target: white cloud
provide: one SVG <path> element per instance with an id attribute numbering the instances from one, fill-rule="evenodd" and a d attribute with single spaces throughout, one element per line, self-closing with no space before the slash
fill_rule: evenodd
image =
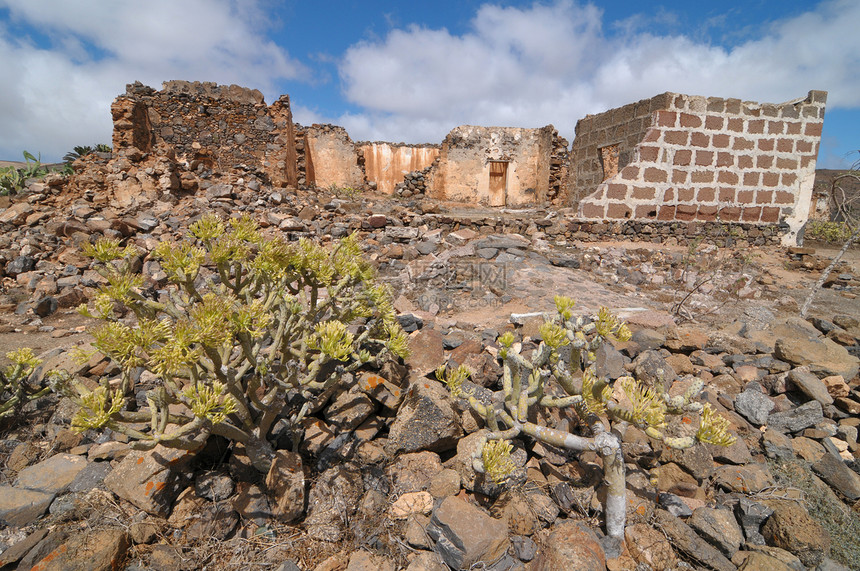
<path id="1" fill-rule="evenodd" d="M 4 74 L 0 89 L 0 158 L 18 159 L 23 149 L 42 153 L 43 158 L 56 160 L 74 146 L 111 141 L 110 102 L 135 79 L 157 88 L 165 80 L 178 79 L 233 83 L 260 88 L 271 102 L 278 94 L 275 89 L 277 81 L 307 76 L 307 70 L 266 37 L 262 25 L 267 21 L 254 0 L 148 0 L 144 2 L 103 2 L 99 0 L 0 0 L 0 8 L 9 10 L 11 24 L 0 27 L 0 53 Z M 49 37 L 52 45 L 44 48 L 29 38 L 13 38 L 9 28 L 20 25 Z"/>
<path id="2" fill-rule="evenodd" d="M 728 47 L 709 45 L 695 29 L 688 35 L 654 34 L 652 22 L 673 22 L 673 14 L 664 12 L 633 14 L 625 20 L 610 23 L 598 7 L 569 0 L 519 7 L 481 6 L 464 34 L 412 25 L 356 44 L 345 51 L 338 67 L 345 97 L 359 110 L 327 118 L 314 111 L 314 102 L 292 100 L 295 119 L 301 123 L 332 122 L 345 126 L 355 140 L 439 141 L 457 124 L 471 124 L 537 127 L 552 123 L 570 140 L 578 118 L 667 91 L 778 102 L 805 96 L 809 89 L 829 90 L 829 108 L 860 108 L 860 36 L 854 29 L 860 18 L 860 4 L 855 0 L 830 0 L 814 6 L 806 13 L 762 27 L 759 37 Z M 17 159 L 24 148 L 54 161 L 75 145 L 109 142 L 111 133 L 110 102 L 135 79 L 157 88 L 164 80 L 179 79 L 233 83 L 261 89 L 269 102 L 278 97 L 284 79 L 313 80 L 310 71 L 269 38 L 271 0 L 148 0 L 144 2 L 106 2 L 99 0 L 0 0 L 0 12 L 8 13 L 7 22 L 0 21 L 0 59 L 3 63 L 3 79 L 0 83 L 0 159 Z M 324 80 L 325 65 L 318 65 L 317 80 Z M 21 30 L 30 30 L 34 38 L 23 36 Z"/>
<path id="3" fill-rule="evenodd" d="M 368 110 L 364 115 L 346 115 L 339 119 L 354 137 L 440 141 L 452 127 L 464 123 L 537 127 L 551 123 L 570 139 L 577 120 L 588 113 L 595 113 L 667 91 L 713 96 L 734 97 L 765 102 L 782 102 L 805 96 L 810 89 L 828 90 L 830 107 L 860 107 L 860 36 L 855 29 L 860 17 L 860 4 L 854 0 L 835 0 L 822 3 L 809 12 L 762 29 L 760 38 L 727 49 L 680 35 L 659 36 L 645 32 L 632 21 L 616 28 L 618 35 L 604 33 L 602 12 L 592 5 L 582 5 L 569 0 L 520 8 L 485 5 L 477 12 L 469 32 L 459 35 L 415 26 L 390 32 L 382 41 L 358 43 L 347 51 L 340 67 L 346 98 Z"/>

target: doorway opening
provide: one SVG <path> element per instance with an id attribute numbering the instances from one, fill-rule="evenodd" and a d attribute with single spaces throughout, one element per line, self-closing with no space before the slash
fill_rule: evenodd
<path id="1" fill-rule="evenodd" d="M 489 206 L 506 206 L 507 174 L 508 161 L 489 161 Z"/>

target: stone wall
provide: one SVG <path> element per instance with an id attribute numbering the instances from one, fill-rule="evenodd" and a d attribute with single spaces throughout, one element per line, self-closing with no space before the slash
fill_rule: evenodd
<path id="1" fill-rule="evenodd" d="M 475 203 L 492 206 L 520 206 L 545 202 L 549 188 L 551 156 L 553 149 L 553 126 L 537 129 L 466 126 L 455 127 L 446 137 L 441 148 L 438 166 L 431 169 L 428 187 L 428 196 L 436 199 Z"/>
<path id="2" fill-rule="evenodd" d="M 440 153 L 440 146 L 428 144 L 420 145 L 411 145 L 402 143 L 372 142 L 361 142 L 356 144 L 357 148 L 363 153 L 365 164 L 365 173 L 368 181 L 376 183 L 379 192 L 389 195 L 394 194 L 396 185 L 403 182 L 406 174 L 422 171 L 433 163 Z"/>
<path id="3" fill-rule="evenodd" d="M 439 159 L 438 156 L 431 164 L 423 169 L 410 172 L 405 174 L 402 181 L 396 184 L 394 190 L 394 196 L 402 198 L 408 198 L 422 196 L 426 194 L 428 180 L 430 171 L 438 165 Z"/>
<path id="4" fill-rule="evenodd" d="M 333 185 L 340 188 L 363 189 L 366 181 L 363 165 L 363 157 L 343 127 L 325 124 L 315 124 L 304 129 L 305 134 L 303 144 L 306 184 L 318 188 L 327 188 Z"/>
<path id="5" fill-rule="evenodd" d="M 549 185 L 546 200 L 551 203 L 560 205 L 564 198 L 564 185 L 568 177 L 569 163 L 569 142 L 563 137 L 559 136 L 557 130 L 553 130 L 552 139 L 552 149 L 550 158 L 549 177 Z"/>
<path id="6" fill-rule="evenodd" d="M 731 99 L 709 98 L 668 93 L 582 120 L 576 125 L 577 137 L 581 142 L 574 141 L 569 189 L 572 200 L 595 188 L 578 202 L 579 214 L 586 219 L 621 219 L 677 221 L 700 220 L 784 225 L 783 244 L 794 244 L 808 217 L 827 92 L 811 91 L 805 99 L 779 104 L 762 104 Z M 595 160 L 601 167 L 601 176 L 595 176 Z M 640 140 L 631 148 L 632 140 L 641 133 Z"/>
<path id="7" fill-rule="evenodd" d="M 222 171 L 239 164 L 261 168 L 275 185 L 296 185 L 296 162 L 292 119 L 288 95 L 281 96 L 270 108 L 266 105 L 261 92 L 233 85 L 221 86 L 208 82 L 167 81 L 159 92 L 138 82 L 127 86 L 126 93 L 115 100 L 111 108 L 114 123 L 113 144 L 115 153 L 134 148 L 146 154 L 163 144 L 175 153 L 177 160 L 188 163 L 201 159 Z"/>

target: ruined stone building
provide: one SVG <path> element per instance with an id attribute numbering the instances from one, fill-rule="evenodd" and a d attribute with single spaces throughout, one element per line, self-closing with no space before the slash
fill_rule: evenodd
<path id="1" fill-rule="evenodd" d="M 294 187 L 297 183 L 295 138 L 289 96 L 283 95 L 270 106 L 266 105 L 261 92 L 237 86 L 219 86 L 213 83 L 168 81 L 160 92 L 139 83 L 128 85 L 126 93 L 116 98 L 111 108 L 114 126 L 113 147 L 115 152 L 135 148 L 144 153 L 168 149 L 186 163 L 202 162 L 224 170 L 238 164 L 254 165 L 267 174 L 274 185 Z"/>
<path id="2" fill-rule="evenodd" d="M 476 202 L 490 206 L 517 206 L 541 203 L 546 200 L 549 188 L 549 170 L 553 131 L 551 126 L 539 129 L 503 128 L 460 126 L 451 131 L 443 142 L 438 166 L 430 174 L 429 196 L 436 199 L 462 202 Z"/>
<path id="3" fill-rule="evenodd" d="M 666 93 L 579 120 L 571 148 L 551 125 L 537 129 L 465 126 L 454 128 L 440 144 L 411 145 L 382 142 L 353 142 L 344 128 L 331 125 L 294 125 L 286 94 L 267 107 L 259 91 L 233 86 L 171 80 L 160 91 L 135 83 L 112 106 L 115 151 L 174 153 L 177 161 L 223 169 L 240 165 L 262 171 L 275 187 L 370 188 L 385 194 L 407 196 L 422 193 L 433 199 L 496 206 L 552 205 L 574 207 L 579 219 L 662 222 L 720 221 L 781 226 L 784 244 L 794 243 L 809 215 L 815 169 L 827 92 L 811 91 L 805 99 L 774 104 Z"/>

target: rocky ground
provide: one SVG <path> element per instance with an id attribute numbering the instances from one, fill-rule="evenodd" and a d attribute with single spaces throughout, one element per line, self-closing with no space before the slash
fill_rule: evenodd
<path id="1" fill-rule="evenodd" d="M 51 368 L 66 368 L 92 380 L 115 375 L 117 368 L 98 353 L 83 365 L 72 360 L 72 348 L 88 344 L 91 322 L 71 309 L 91 298 L 101 280 L 79 248 L 96 235 L 118 237 L 149 253 L 160 241 L 181 239 L 187 226 L 205 213 L 248 214 L 270 232 L 332 240 L 358 230 L 366 254 L 395 293 L 401 324 L 410 332 L 412 353 L 405 366 L 382 371 L 383 385 L 367 374 L 308 421 L 299 451 L 273 433 L 279 451 L 268 473 L 255 471 L 242 447 L 213 437 L 197 454 L 173 450 L 133 451 L 120 434 L 70 431 L 73 404 L 50 395 L 0 426 L 0 569 L 313 569 L 317 570 L 572 569 L 734 569 L 755 570 L 860 568 L 860 455 L 857 438 L 860 421 L 858 254 L 853 251 L 818 296 L 808 321 L 797 318 L 798 307 L 834 249 L 762 250 L 744 242 L 725 249 L 684 237 L 663 245 L 643 242 L 592 242 L 553 211 L 487 211 L 415 198 L 394 200 L 362 194 L 346 196 L 270 189 L 255 173 L 239 169 L 225 175 L 177 173 L 171 165 L 143 165 L 133 173 L 143 192 L 109 186 L 115 163 L 97 159 L 72 183 L 52 176 L 0 210 L 2 279 L 0 352 L 31 346 L 47 361 L 32 383 Z M 707 383 L 702 397 L 729 421 L 738 441 L 728 448 L 701 446 L 679 453 L 621 422 L 613 427 L 623 439 L 629 493 L 627 540 L 620 551 L 603 537 L 601 461 L 594 453 L 573 454 L 525 439 L 514 456 L 526 473 L 525 484 L 503 488 L 484 481 L 471 467 L 471 454 L 484 426 L 431 373 L 442 364 L 467 364 L 477 385 L 493 388 L 501 374 L 495 339 L 511 330 L 524 345 L 539 342 L 539 328 L 555 294 L 571 295 L 584 315 L 607 305 L 629 322 L 633 340 L 606 346 L 597 357 L 601 374 L 613 379 L 631 373 L 643 379 L 662 367 L 678 389 L 694 374 Z M 141 258 L 147 289 L 164 289 L 167 277 L 155 260 Z"/>

